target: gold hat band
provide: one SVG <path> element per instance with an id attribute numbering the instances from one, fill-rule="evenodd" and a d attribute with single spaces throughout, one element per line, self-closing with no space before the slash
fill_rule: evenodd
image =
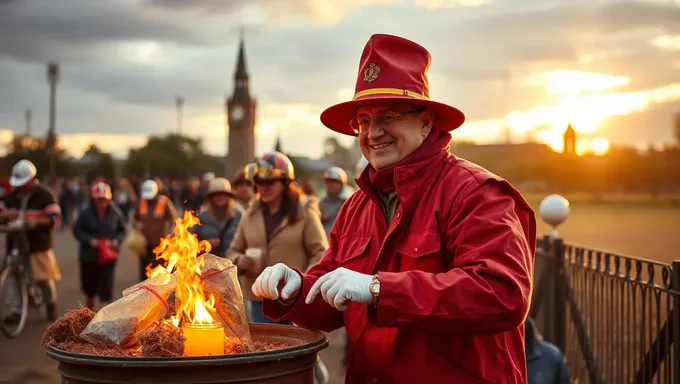
<path id="1" fill-rule="evenodd" d="M 389 95 L 400 95 L 409 97 L 417 99 L 429 100 L 430 98 L 415 92 L 403 89 L 391 88 L 371 88 L 373 89 L 368 89 L 358 92 L 354 95 L 353 100 L 355 100 L 361 97 L 372 95 L 388 94 Z"/>

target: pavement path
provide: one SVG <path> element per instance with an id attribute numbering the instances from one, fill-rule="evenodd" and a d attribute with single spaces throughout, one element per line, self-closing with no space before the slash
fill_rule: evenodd
<path id="1" fill-rule="evenodd" d="M 8 383 L 17 384 L 56 384 L 60 382 L 55 363 L 43 354 L 40 348 L 40 342 L 43 332 L 49 324 L 45 318 L 44 311 L 39 312 L 32 308 L 24 333 L 15 339 L 7 339 L 0 333 L 0 384 Z M 79 288 L 79 273 L 77 259 L 77 244 L 69 231 L 58 231 L 55 235 L 55 253 L 61 269 L 63 277 L 61 281 L 57 283 L 58 295 L 58 305 L 61 315 L 69 309 L 76 308 L 85 300 Z M 326 363 L 332 376 L 331 384 L 340 384 L 344 382 L 340 360 L 344 343 L 342 330 L 328 335 L 332 346 L 322 352 L 321 357 Z M 122 290 L 137 282 L 137 263 L 127 252 L 123 252 L 119 259 L 116 272 L 115 290 L 117 294 L 116 299 L 120 297 Z"/>

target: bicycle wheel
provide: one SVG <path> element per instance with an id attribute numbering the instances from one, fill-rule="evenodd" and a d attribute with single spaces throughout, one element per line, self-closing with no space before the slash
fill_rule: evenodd
<path id="1" fill-rule="evenodd" d="M 4 269 L 0 275 L 0 330 L 9 338 L 15 338 L 22 332 L 26 324 L 28 313 L 28 306 L 29 302 L 28 293 L 28 288 L 25 277 L 21 271 L 14 267 L 9 266 Z M 4 321 L 9 316 L 13 314 L 8 312 L 12 309 L 6 305 L 9 295 L 12 294 L 11 288 L 13 284 L 16 288 L 14 294 L 18 293 L 18 297 L 10 298 L 13 300 L 20 300 L 19 313 L 19 318 L 17 324 L 10 324 Z"/>

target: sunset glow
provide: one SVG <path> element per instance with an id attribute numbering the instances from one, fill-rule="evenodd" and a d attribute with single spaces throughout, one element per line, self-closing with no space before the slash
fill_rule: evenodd
<path id="1" fill-rule="evenodd" d="M 596 138 L 591 141 L 591 145 L 592 151 L 595 155 L 602 155 L 606 154 L 609 150 L 610 146 L 609 141 L 603 138 Z"/>

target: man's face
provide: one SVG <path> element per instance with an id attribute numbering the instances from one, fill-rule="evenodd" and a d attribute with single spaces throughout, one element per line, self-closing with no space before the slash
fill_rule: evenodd
<path id="1" fill-rule="evenodd" d="M 108 199 L 96 198 L 98 199 L 94 199 L 95 204 L 97 208 L 98 209 L 102 210 L 108 207 L 109 203 L 109 201 Z"/>
<path id="2" fill-rule="evenodd" d="M 24 185 L 16 188 L 20 191 L 20 192 L 25 193 L 29 192 L 33 187 L 35 183 L 35 179 L 33 179 L 29 181 Z"/>
<path id="3" fill-rule="evenodd" d="M 421 145 L 429 133 L 433 123 L 433 113 L 418 105 L 403 103 L 377 103 L 358 108 L 356 115 L 356 120 L 368 128 L 359 133 L 359 142 L 363 155 L 375 169 L 381 169 L 394 165 L 406 157 Z"/>
<path id="4" fill-rule="evenodd" d="M 338 195 L 342 189 L 343 185 L 342 183 L 336 180 L 328 179 L 326 179 L 327 192 L 331 195 Z"/>
<path id="5" fill-rule="evenodd" d="M 234 193 L 237 198 L 241 200 L 247 200 L 251 199 L 254 194 L 254 187 L 252 184 L 245 182 L 239 182 L 234 185 Z"/>

